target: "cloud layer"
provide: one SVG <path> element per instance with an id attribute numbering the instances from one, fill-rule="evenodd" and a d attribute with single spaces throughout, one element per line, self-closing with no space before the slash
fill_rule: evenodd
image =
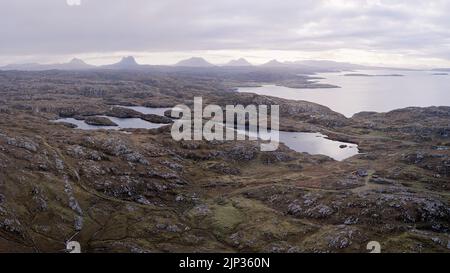
<path id="1" fill-rule="evenodd" d="M 0 59 L 9 56 L 67 55 L 124 52 L 168 52 L 231 50 L 249 51 L 254 50 L 275 50 L 295 52 L 324 52 L 336 50 L 356 50 L 379 54 L 399 54 L 405 58 L 428 59 L 432 61 L 450 61 L 450 1 L 442 0 L 421 1 L 417 0 L 321 0 L 238 0 L 166 0 L 162 1 L 144 0 L 82 0 L 81 5 L 69 6 L 65 0 L 0 0 Z"/>

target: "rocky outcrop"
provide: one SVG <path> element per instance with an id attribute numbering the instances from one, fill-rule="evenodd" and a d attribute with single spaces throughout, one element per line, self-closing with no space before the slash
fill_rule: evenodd
<path id="1" fill-rule="evenodd" d="M 100 117 L 96 116 L 94 117 L 89 117 L 85 118 L 84 122 L 87 124 L 97 126 L 119 126 L 106 117 Z"/>
<path id="2" fill-rule="evenodd" d="M 141 119 L 154 123 L 161 124 L 169 124 L 173 123 L 173 121 L 172 119 L 165 116 L 161 116 L 152 114 L 146 114 L 141 116 Z"/>
<path id="3" fill-rule="evenodd" d="M 20 148 L 22 148 L 31 152 L 37 152 L 39 148 L 39 144 L 32 140 L 28 138 L 24 137 L 19 137 L 15 138 L 4 136 L 3 137 L 6 141 L 7 144 L 13 146 Z M 0 137 L 2 137 L 1 134 Z"/>
<path id="4" fill-rule="evenodd" d="M 113 107 L 108 111 L 107 110 L 106 115 L 109 116 L 119 118 L 140 118 L 142 115 L 143 114 L 134 110 L 122 107 Z"/>

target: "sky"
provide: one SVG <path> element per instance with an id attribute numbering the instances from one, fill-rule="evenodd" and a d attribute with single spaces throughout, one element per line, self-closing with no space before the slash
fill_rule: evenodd
<path id="1" fill-rule="evenodd" d="M 410 67 L 450 67 L 450 0 L 225 0 L 35 0 L 0 0 L 0 64 L 38 62 L 44 63 L 65 62 L 75 57 L 84 59 L 88 63 L 100 65 L 115 62 L 123 56 L 134 55 L 140 64 L 171 64 L 188 57 L 199 56 L 218 64 L 242 57 L 257 65 L 273 59 L 288 61 L 312 59 L 343 61 L 364 64 Z"/>

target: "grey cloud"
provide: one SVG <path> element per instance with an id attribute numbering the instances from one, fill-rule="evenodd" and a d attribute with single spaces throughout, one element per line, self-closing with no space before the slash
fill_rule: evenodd
<path id="1" fill-rule="evenodd" d="M 412 0 L 407 1 L 359 0 L 336 1 L 330 0 L 316 1 L 280 0 L 213 0 L 167 0 L 163 1 L 145 0 L 82 0 L 82 5 L 77 7 L 69 7 L 64 0 L 0 0 L 0 55 L 61 54 L 71 54 L 97 52 L 136 51 L 170 51 L 234 49 L 318 50 L 339 49 L 343 48 L 401 52 L 416 52 L 423 56 L 438 56 L 449 60 L 450 56 L 450 4 L 443 0 L 426 1 Z"/>

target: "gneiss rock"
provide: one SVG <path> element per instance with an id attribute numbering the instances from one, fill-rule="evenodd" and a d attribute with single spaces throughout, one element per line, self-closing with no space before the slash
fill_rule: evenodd
<path id="1" fill-rule="evenodd" d="M 352 244 L 352 240 L 357 238 L 355 237 L 361 237 L 361 235 L 359 231 L 351 228 L 352 227 L 347 226 L 343 225 L 345 226 L 337 226 L 336 230 L 333 231 L 330 235 L 325 238 L 328 242 L 328 246 L 335 249 L 343 249 L 348 247 Z"/>
<path id="2" fill-rule="evenodd" d="M 359 218 L 351 216 L 347 218 L 344 223 L 346 225 L 353 225 L 358 223 L 359 219 Z"/>
<path id="3" fill-rule="evenodd" d="M 229 155 L 232 159 L 237 160 L 248 161 L 254 159 L 256 156 L 257 148 L 254 146 L 250 146 L 236 145 L 236 146 L 232 148 L 229 152 Z"/>
<path id="4" fill-rule="evenodd" d="M 24 236 L 23 230 L 19 221 L 19 220 L 12 218 L 14 219 L 5 218 L 7 219 L 1 219 L 0 222 L 0 229 L 3 230 L 7 231 L 7 232 L 15 234 L 23 238 Z"/>
<path id="5" fill-rule="evenodd" d="M 87 117 L 84 122 L 87 124 L 91 125 L 100 126 L 118 126 L 117 124 L 113 122 L 109 119 L 105 117 Z"/>
<path id="6" fill-rule="evenodd" d="M 135 163 L 139 163 L 143 165 L 149 165 L 149 164 L 148 160 L 145 159 L 143 155 L 138 152 L 133 152 L 131 153 L 125 154 L 122 156 L 126 161 Z"/>
<path id="7" fill-rule="evenodd" d="M 313 208 L 307 210 L 305 214 L 310 217 L 319 219 L 320 218 L 326 218 L 333 214 L 334 213 L 333 209 L 325 205 L 321 204 L 319 204 L 319 205 Z"/>
<path id="8" fill-rule="evenodd" d="M 98 152 L 97 151 L 88 149 L 78 145 L 70 147 L 67 149 L 67 153 L 71 156 L 77 159 L 86 159 L 91 160 L 98 161 L 102 160 L 103 156 Z"/>
<path id="9" fill-rule="evenodd" d="M 14 146 L 25 149 L 31 152 L 37 152 L 38 149 L 40 145 L 31 140 L 27 138 L 12 138 L 6 137 L 7 143 L 9 145 Z"/>
<path id="10" fill-rule="evenodd" d="M 142 116 L 141 115 L 141 119 L 145 120 L 149 122 L 161 124 L 168 124 L 173 123 L 173 120 L 167 117 L 163 116 L 161 116 L 153 114 L 147 114 Z"/>
<path id="11" fill-rule="evenodd" d="M 368 171 L 364 169 L 360 169 L 356 171 L 356 174 L 360 177 L 367 177 L 368 175 Z"/>
<path id="12" fill-rule="evenodd" d="M 294 202 L 288 205 L 288 213 L 292 215 L 297 215 L 301 213 L 302 212 L 302 208 L 297 202 L 297 200 L 294 201 Z"/>
<path id="13" fill-rule="evenodd" d="M 139 112 L 135 111 L 135 110 L 122 107 L 114 107 L 105 114 L 108 116 L 110 116 L 120 118 L 139 118 L 143 115 Z"/>

